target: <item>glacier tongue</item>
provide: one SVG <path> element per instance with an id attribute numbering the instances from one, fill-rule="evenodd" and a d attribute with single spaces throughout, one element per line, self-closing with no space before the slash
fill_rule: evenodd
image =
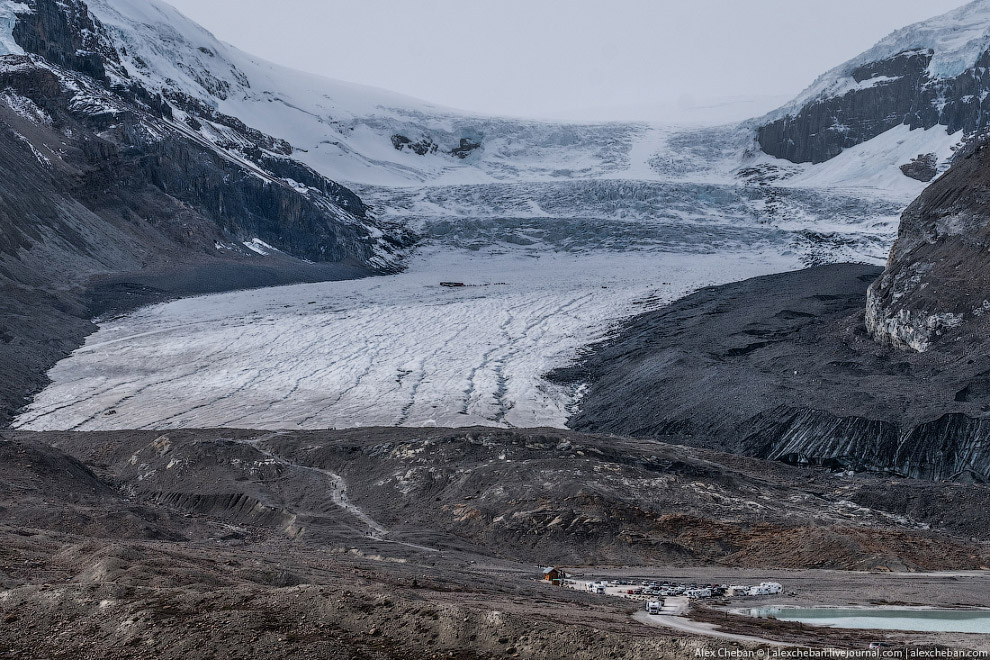
<path id="1" fill-rule="evenodd" d="M 40 395 L 16 423 L 23 429 L 83 429 L 195 427 L 316 428 L 374 425 L 439 426 L 563 426 L 580 392 L 542 380 L 543 373 L 568 363 L 584 344 L 602 337 L 611 324 L 629 314 L 669 301 L 696 287 L 794 267 L 798 260 L 771 252 L 699 255 L 640 253 L 540 254 L 453 251 L 444 247 L 420 254 L 404 274 L 355 281 L 285 287 L 188 299 L 140 310 L 127 318 L 107 323 L 80 349 L 50 372 L 55 383 Z M 464 287 L 443 287 L 441 281 L 463 283 Z"/>
<path id="2" fill-rule="evenodd" d="M 50 372 L 53 382 L 15 422 L 24 429 L 80 429 L 196 427 L 313 428 L 376 425 L 436 425 L 563 426 L 582 391 L 549 383 L 542 375 L 575 359 L 584 345 L 602 338 L 614 323 L 698 288 L 830 260 L 883 261 L 901 204 L 897 199 L 812 188 L 777 188 L 740 183 L 701 183 L 592 179 L 550 182 L 509 182 L 480 185 L 361 189 L 381 220 L 407 223 L 421 233 L 425 243 L 403 274 L 356 281 L 297 286 L 188 299 L 152 307 L 104 324 L 85 346 Z"/>

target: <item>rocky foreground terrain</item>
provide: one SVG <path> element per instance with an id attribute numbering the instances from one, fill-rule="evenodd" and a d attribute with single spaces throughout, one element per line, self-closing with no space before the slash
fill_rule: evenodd
<path id="1" fill-rule="evenodd" d="M 549 430 L 519 432 L 477 428 L 457 430 L 368 429 L 363 431 L 288 433 L 213 431 L 2 434 L 0 449 L 0 640 L 5 658 L 235 658 L 244 657 L 415 658 L 682 658 L 698 649 L 732 644 L 644 626 L 628 617 L 637 604 L 536 582 L 543 563 L 562 563 L 587 572 L 596 564 L 628 565 L 650 573 L 675 564 L 697 581 L 731 574 L 736 568 L 977 569 L 990 563 L 984 487 L 843 475 L 670 445 Z M 790 584 L 808 598 L 908 602 L 918 597 L 918 582 L 796 571 Z M 930 603 L 971 604 L 979 594 L 940 584 L 924 590 Z M 767 574 L 752 570 L 741 579 Z"/>
<path id="2" fill-rule="evenodd" d="M 532 563 L 622 564 L 652 562 L 680 565 L 776 566 L 857 569 L 964 569 L 988 565 L 981 545 L 986 533 L 985 488 L 838 476 L 827 471 L 808 471 L 769 462 L 663 444 L 548 430 L 510 431 L 476 428 L 463 430 L 396 429 L 282 433 L 224 431 L 120 432 L 8 436 L 28 442 L 35 439 L 79 460 L 139 500 L 195 514 L 219 515 L 231 524 L 249 524 L 312 540 L 334 538 L 347 528 L 386 542 L 393 537 L 439 550 L 475 551 Z M 326 497 L 334 492 L 335 474 L 348 484 L 347 495 L 370 518 L 361 522 Z M 925 496 L 905 500 L 908 491 Z"/>

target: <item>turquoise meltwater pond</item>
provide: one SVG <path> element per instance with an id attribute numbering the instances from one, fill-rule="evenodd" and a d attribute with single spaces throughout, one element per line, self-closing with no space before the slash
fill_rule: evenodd
<path id="1" fill-rule="evenodd" d="M 990 610 L 958 610 L 874 608 L 809 608 L 763 607 L 742 611 L 751 616 L 801 622 L 806 624 L 844 628 L 891 630 L 930 632 L 990 633 Z"/>

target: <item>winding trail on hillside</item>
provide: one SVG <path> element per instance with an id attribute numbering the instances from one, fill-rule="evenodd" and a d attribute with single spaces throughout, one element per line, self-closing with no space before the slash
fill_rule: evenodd
<path id="1" fill-rule="evenodd" d="M 332 502 L 338 507 L 360 522 L 368 537 L 377 541 L 392 543 L 422 551 L 433 552 L 440 552 L 439 549 L 389 538 L 390 532 L 387 528 L 350 501 L 347 495 L 346 483 L 342 476 L 329 470 L 303 465 L 287 459 L 273 452 L 264 445 L 268 440 L 286 434 L 283 432 L 274 432 L 245 442 L 269 459 L 292 470 L 300 470 L 317 474 L 331 482 L 329 490 Z M 319 515 L 313 512 L 298 511 L 305 515 Z"/>

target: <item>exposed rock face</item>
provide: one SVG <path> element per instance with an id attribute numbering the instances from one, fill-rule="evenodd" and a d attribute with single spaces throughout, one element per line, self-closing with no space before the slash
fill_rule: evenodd
<path id="1" fill-rule="evenodd" d="M 898 236 L 883 274 L 869 289 L 866 308 L 866 324 L 870 334 L 880 342 L 918 351 L 929 350 L 936 343 L 959 342 L 959 347 L 944 346 L 944 351 L 971 351 L 985 341 L 990 303 L 988 267 L 990 263 L 990 219 L 987 214 L 987 203 L 990 198 L 990 154 L 982 144 L 963 157 L 941 178 L 930 186 L 902 215 Z"/>
<path id="2" fill-rule="evenodd" d="M 848 148 L 869 140 L 902 123 L 913 129 L 926 129 L 941 125 L 949 134 L 961 130 L 968 136 L 977 134 L 987 127 L 990 105 L 986 92 L 990 89 L 990 52 L 983 53 L 977 62 L 963 73 L 950 79 L 933 78 L 927 70 L 932 54 L 928 51 L 912 51 L 853 70 L 852 77 L 859 86 L 839 96 L 821 98 L 808 103 L 795 115 L 788 115 L 761 126 L 757 133 L 759 144 L 766 153 L 798 163 L 804 162 L 819 163 L 829 160 Z"/>
<path id="3" fill-rule="evenodd" d="M 937 175 L 937 156 L 932 152 L 927 154 L 920 154 L 909 162 L 900 166 L 900 169 L 905 176 L 924 182 L 929 182 Z"/>
<path id="4" fill-rule="evenodd" d="M 855 417 L 839 417 L 824 411 L 805 408 L 776 408 L 760 415 L 747 423 L 739 448 L 746 454 L 796 464 L 815 464 L 850 470 L 889 473 L 936 481 L 990 482 L 990 421 L 955 413 L 913 427 L 901 428 L 896 422 Z"/>
<path id="5" fill-rule="evenodd" d="M 437 153 L 440 145 L 431 137 L 424 136 L 415 141 L 404 135 L 396 134 L 391 137 L 392 146 L 399 151 L 407 149 L 420 156 Z M 460 159 L 465 159 L 474 151 L 482 146 L 481 141 L 465 137 L 461 137 L 458 145 L 445 152 Z"/>
<path id="6" fill-rule="evenodd" d="M 938 126 L 950 134 L 961 131 L 964 141 L 982 133 L 990 121 L 990 67 L 990 4 L 977 0 L 945 14 L 895 31 L 867 51 L 821 76 L 791 104 L 767 116 L 756 129 L 758 143 L 765 153 L 797 163 L 821 163 L 896 126 L 905 125 L 913 129 L 929 129 Z M 909 170 L 904 173 L 917 179 L 917 171 Z"/>
<path id="7" fill-rule="evenodd" d="M 83 73 L 103 82 L 108 82 L 106 63 L 110 63 L 119 69 L 120 61 L 116 51 L 99 38 L 104 28 L 90 16 L 87 6 L 79 0 L 63 0 L 57 3 L 46 0 L 32 0 L 28 6 L 33 10 L 29 13 L 20 14 L 13 30 L 13 38 L 26 52 L 38 54 L 50 63 Z"/>
<path id="8" fill-rule="evenodd" d="M 806 105 L 794 116 L 786 116 L 759 127 L 757 134 L 759 144 L 766 153 L 798 163 L 804 162 L 819 163 L 829 160 L 848 148 L 870 139 L 900 124 L 907 124 L 914 128 L 928 128 L 941 123 L 950 127 L 974 129 L 981 120 L 979 104 L 959 104 L 951 102 L 940 112 L 933 106 L 940 92 L 954 90 L 954 82 L 945 89 L 933 84 L 926 71 L 932 54 L 927 51 L 909 51 L 884 61 L 871 63 L 853 70 L 850 76 L 862 87 L 851 90 L 840 96 L 818 99 Z M 984 83 L 981 77 L 978 82 L 967 76 L 973 85 Z"/>
<path id="9" fill-rule="evenodd" d="M 469 138 L 461 138 L 458 146 L 450 151 L 451 154 L 461 159 L 467 158 L 473 151 L 481 147 L 481 142 L 473 140 Z"/>
<path id="10" fill-rule="evenodd" d="M 396 134 L 391 137 L 391 141 L 395 150 L 402 151 L 407 148 L 414 153 L 421 156 L 438 152 L 439 145 L 428 137 L 423 137 L 416 141 L 414 141 L 407 137 L 402 135 Z"/>

